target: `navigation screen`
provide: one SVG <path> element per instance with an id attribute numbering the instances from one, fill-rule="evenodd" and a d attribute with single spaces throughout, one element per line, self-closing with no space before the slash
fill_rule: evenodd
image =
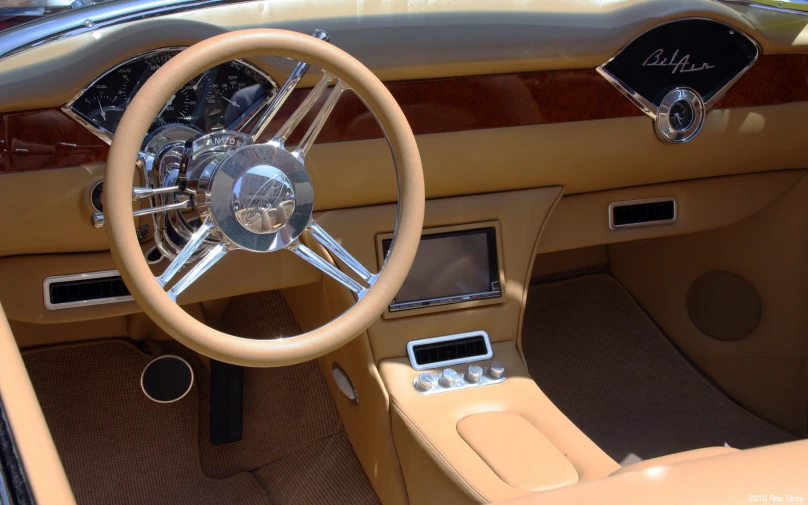
<path id="1" fill-rule="evenodd" d="M 422 236 L 413 265 L 402 287 L 390 307 L 391 311 L 404 310 L 497 297 L 501 295 L 500 291 L 495 228 L 492 227 L 455 232 L 426 235 Z M 389 250 L 390 238 L 383 241 L 384 255 Z"/>

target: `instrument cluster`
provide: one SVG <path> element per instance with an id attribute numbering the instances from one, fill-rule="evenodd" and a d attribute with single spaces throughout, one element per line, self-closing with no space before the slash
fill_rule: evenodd
<path id="1" fill-rule="evenodd" d="M 150 130 L 169 124 L 182 124 L 204 132 L 229 129 L 250 119 L 277 91 L 277 85 L 267 74 L 246 61 L 234 60 L 207 70 L 187 83 L 172 96 L 161 109 L 154 121 Z M 63 108 L 64 112 L 82 124 L 105 141 L 110 142 L 128 104 L 143 85 L 160 67 L 184 48 L 167 48 L 147 52 L 130 59 L 112 68 L 94 81 Z"/>

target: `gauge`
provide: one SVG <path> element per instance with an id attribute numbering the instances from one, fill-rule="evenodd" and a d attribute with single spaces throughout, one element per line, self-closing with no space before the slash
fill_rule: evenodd
<path id="1" fill-rule="evenodd" d="M 693 123 L 695 114 L 693 106 L 685 100 L 679 100 L 670 107 L 669 116 L 669 121 L 672 128 L 677 131 L 683 131 L 688 129 Z"/>
<path id="2" fill-rule="evenodd" d="M 252 69 L 244 64 L 234 61 L 219 66 L 211 83 L 206 96 L 206 109 L 207 129 L 212 130 L 224 128 L 233 124 L 245 115 L 253 111 L 256 105 L 261 102 L 268 92 L 274 91 L 272 84 L 263 79 Z"/>
<path id="3" fill-rule="evenodd" d="M 88 120 L 110 132 L 114 132 L 128 102 L 129 95 L 138 77 L 137 72 L 139 65 L 131 65 L 118 68 L 108 73 L 91 85 L 73 105 L 73 109 L 80 113 Z"/>
<path id="4" fill-rule="evenodd" d="M 180 52 L 179 50 L 168 50 L 164 51 L 161 51 L 145 60 L 146 65 L 145 72 L 145 76 L 148 78 L 169 60 Z"/>
<path id="5" fill-rule="evenodd" d="M 154 127 L 164 125 L 168 123 L 180 123 L 189 124 L 193 122 L 198 102 L 198 97 L 190 85 L 186 85 L 169 99 L 162 108 L 158 114 L 153 124 Z"/>

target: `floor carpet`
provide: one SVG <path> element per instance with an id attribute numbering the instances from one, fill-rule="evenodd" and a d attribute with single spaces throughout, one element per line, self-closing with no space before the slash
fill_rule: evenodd
<path id="1" fill-rule="evenodd" d="M 523 351 L 532 377 L 553 402 L 586 434 L 612 458 L 624 465 L 637 461 L 702 447 L 728 445 L 741 449 L 795 440 L 792 435 L 760 419 L 728 398 L 698 371 L 661 332 L 626 290 L 610 275 L 596 274 L 563 281 L 534 285 L 529 290 L 523 330 Z"/>
<path id="2" fill-rule="evenodd" d="M 181 355 L 192 364 L 197 380 L 189 395 L 171 404 L 157 404 L 144 397 L 139 382 L 143 367 L 152 359 L 129 341 L 117 340 L 26 351 L 24 359 L 79 505 L 171 504 L 288 505 L 306 504 L 375 505 L 379 502 L 345 434 L 324 380 L 314 362 L 278 369 L 244 369 L 244 410 L 243 439 L 238 443 L 212 446 L 209 441 L 209 373 L 197 355 L 175 342 L 160 342 L 164 352 Z M 236 298 L 222 319 L 222 328 L 248 338 L 273 338 L 300 333 L 297 325 L 279 293 L 270 293 Z"/>

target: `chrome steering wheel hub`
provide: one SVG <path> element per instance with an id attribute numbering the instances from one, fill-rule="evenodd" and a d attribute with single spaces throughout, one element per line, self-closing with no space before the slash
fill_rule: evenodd
<path id="1" fill-rule="evenodd" d="M 210 199 L 211 217 L 215 227 L 219 229 L 227 241 L 240 248 L 256 252 L 272 252 L 289 246 L 300 236 L 309 224 L 312 215 L 314 196 L 310 178 L 301 159 L 281 147 L 269 144 L 254 144 L 239 148 L 224 159 L 211 177 Z"/>

